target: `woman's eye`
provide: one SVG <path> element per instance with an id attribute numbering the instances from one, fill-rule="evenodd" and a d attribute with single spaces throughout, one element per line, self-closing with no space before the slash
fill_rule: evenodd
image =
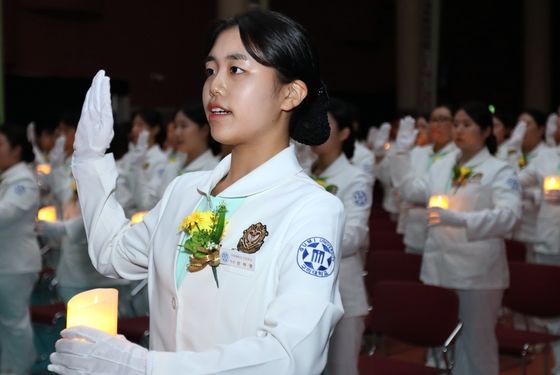
<path id="1" fill-rule="evenodd" d="M 244 72 L 244 70 L 236 66 L 232 66 L 230 69 L 230 72 L 234 74 L 240 74 Z"/>
<path id="2" fill-rule="evenodd" d="M 205 73 L 208 78 L 210 76 L 213 75 L 214 71 L 214 69 L 210 68 L 205 68 Z"/>

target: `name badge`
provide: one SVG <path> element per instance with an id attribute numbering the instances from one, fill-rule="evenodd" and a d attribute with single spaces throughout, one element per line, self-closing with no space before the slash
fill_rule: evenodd
<path id="1" fill-rule="evenodd" d="M 236 249 L 221 249 L 221 264 L 249 271 L 255 271 L 256 265 L 256 254 L 250 254 L 241 252 Z"/>

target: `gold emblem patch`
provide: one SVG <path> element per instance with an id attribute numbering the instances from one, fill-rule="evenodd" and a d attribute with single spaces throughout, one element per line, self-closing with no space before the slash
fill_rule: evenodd
<path id="1" fill-rule="evenodd" d="M 265 237 L 269 234 L 266 228 L 266 226 L 259 222 L 260 223 L 253 224 L 247 229 L 243 231 L 243 235 L 239 241 L 237 245 L 237 250 L 246 253 L 250 254 L 254 253 L 259 250 L 264 242 Z"/>

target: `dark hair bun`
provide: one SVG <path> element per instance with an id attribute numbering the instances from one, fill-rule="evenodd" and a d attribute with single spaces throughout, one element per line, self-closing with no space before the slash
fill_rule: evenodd
<path id="1" fill-rule="evenodd" d="M 290 134 L 291 138 L 303 144 L 312 146 L 324 143 L 328 138 L 330 134 L 330 130 L 327 113 L 329 100 L 326 89 L 323 85 L 317 92 L 314 98 L 311 98 L 307 103 L 303 104 L 303 108 L 293 114 L 290 126 Z"/>

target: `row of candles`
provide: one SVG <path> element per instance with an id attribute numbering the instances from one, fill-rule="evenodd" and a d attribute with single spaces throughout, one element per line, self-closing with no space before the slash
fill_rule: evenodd
<path id="1" fill-rule="evenodd" d="M 77 294 L 69 300 L 67 307 L 67 327 L 83 325 L 98 329 L 113 335 L 117 335 L 118 305 L 118 290 L 111 288 L 99 288 Z M 37 219 L 42 221 L 53 222 L 57 221 L 57 214 L 55 206 L 47 206 L 40 209 L 38 213 Z M 548 176 L 544 178 L 543 189 L 545 194 L 554 191 L 560 191 L 560 176 Z M 449 199 L 447 195 L 432 195 L 429 200 L 428 207 L 439 207 L 447 210 L 449 206 Z M 136 223 L 141 222 L 146 212 L 138 212 L 131 217 L 131 222 Z M 50 165 L 39 165 L 36 171 L 46 174 L 50 173 Z"/>

